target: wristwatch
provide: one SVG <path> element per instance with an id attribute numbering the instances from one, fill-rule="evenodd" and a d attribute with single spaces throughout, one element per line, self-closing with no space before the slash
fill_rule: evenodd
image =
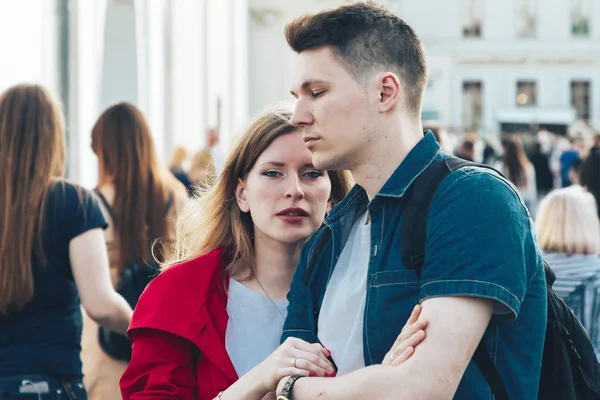
<path id="1" fill-rule="evenodd" d="M 293 375 L 288 378 L 285 383 L 281 391 L 277 397 L 276 400 L 292 400 L 292 388 L 294 384 L 298 379 L 302 377 L 301 375 Z"/>

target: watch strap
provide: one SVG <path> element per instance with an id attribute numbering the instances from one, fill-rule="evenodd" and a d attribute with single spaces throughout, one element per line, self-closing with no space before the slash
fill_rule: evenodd
<path id="1" fill-rule="evenodd" d="M 284 384 L 284 385 L 280 393 L 277 397 L 277 400 L 292 400 L 292 389 L 294 384 L 298 379 L 303 377 L 300 375 L 293 375 L 288 378 Z"/>

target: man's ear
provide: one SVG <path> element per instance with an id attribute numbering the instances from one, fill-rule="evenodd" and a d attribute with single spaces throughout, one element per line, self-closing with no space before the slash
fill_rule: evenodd
<path id="1" fill-rule="evenodd" d="M 242 212 L 246 213 L 250 211 L 247 201 L 245 191 L 245 182 L 240 179 L 236 188 L 236 199 L 238 206 Z"/>
<path id="2" fill-rule="evenodd" d="M 391 72 L 387 72 L 380 75 L 380 80 L 379 85 L 380 89 L 380 112 L 386 112 L 391 110 L 398 105 L 403 96 L 402 90 L 403 88 L 403 84 L 396 74 Z"/>

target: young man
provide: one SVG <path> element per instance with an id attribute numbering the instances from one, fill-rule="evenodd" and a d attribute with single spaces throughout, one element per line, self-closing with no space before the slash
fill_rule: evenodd
<path id="1" fill-rule="evenodd" d="M 281 379 L 279 389 L 286 399 L 291 381 L 293 399 L 492 399 L 491 390 L 471 357 L 482 339 L 512 399 L 537 399 L 546 324 L 546 288 L 542 261 L 530 218 L 516 190 L 501 177 L 485 169 L 469 167 L 451 173 L 440 185 L 430 206 L 425 261 L 421 276 L 401 263 L 402 198 L 409 186 L 430 164 L 445 157 L 431 132 L 423 135 L 420 119 L 422 97 L 426 82 L 426 62 L 422 45 L 412 28 L 395 15 L 370 2 L 359 3 L 297 19 L 286 26 L 287 41 L 299 57 L 292 93 L 298 99 L 291 124 L 303 129 L 305 143 L 312 152 L 315 167 L 329 170 L 350 169 L 357 184 L 344 201 L 332 210 L 324 225 L 305 246 L 288 298 L 290 302 L 282 340 L 292 336 L 323 344 L 330 351 L 339 371 L 336 378 Z M 379 364 L 416 303 L 422 304 L 422 317 L 428 321 L 426 337 L 409 360 L 396 367 Z M 315 244 L 325 236 L 325 245 L 315 250 Z"/>

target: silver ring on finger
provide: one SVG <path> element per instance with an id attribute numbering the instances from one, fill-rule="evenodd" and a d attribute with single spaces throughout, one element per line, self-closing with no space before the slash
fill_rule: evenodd
<path id="1" fill-rule="evenodd" d="M 292 364 L 293 367 L 297 369 L 297 365 L 296 364 L 297 362 L 297 358 L 294 358 Z"/>

